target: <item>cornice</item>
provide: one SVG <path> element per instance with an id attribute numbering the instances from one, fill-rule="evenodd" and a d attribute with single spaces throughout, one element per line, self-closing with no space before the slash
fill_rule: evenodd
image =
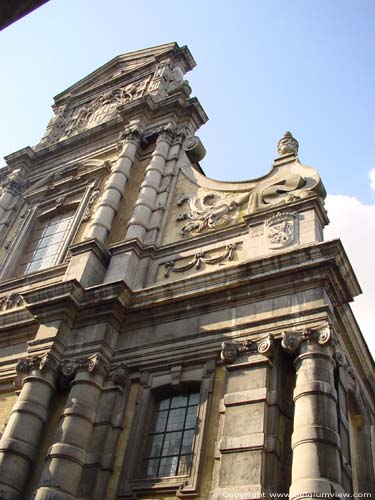
<path id="1" fill-rule="evenodd" d="M 362 292 L 339 239 L 328 242 L 320 243 L 314 245 L 308 244 L 289 251 L 257 259 L 251 259 L 236 266 L 232 266 L 222 270 L 216 270 L 210 273 L 198 274 L 171 282 L 154 285 L 146 289 L 135 291 L 133 295 L 132 308 L 136 309 L 153 308 L 159 305 L 205 296 L 211 292 L 216 293 L 223 290 L 237 288 L 247 283 L 281 278 L 285 279 L 285 276 L 301 272 L 321 268 L 325 269 L 325 278 L 336 285 L 332 288 L 336 294 L 337 303 L 351 302 L 352 298 Z M 319 279 L 323 281 L 323 276 Z"/>

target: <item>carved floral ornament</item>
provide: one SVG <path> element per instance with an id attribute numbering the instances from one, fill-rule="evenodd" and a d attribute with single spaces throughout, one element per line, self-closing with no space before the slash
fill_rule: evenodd
<path id="1" fill-rule="evenodd" d="M 46 370 L 51 370 L 56 371 L 59 376 L 60 385 L 64 387 L 68 385 L 78 371 L 86 371 L 93 374 L 98 373 L 104 375 L 107 379 L 112 380 L 114 384 L 122 386 L 126 383 L 127 377 L 127 369 L 125 365 L 121 363 L 112 367 L 111 368 L 100 352 L 89 356 L 71 360 L 65 360 L 60 363 L 52 353 L 47 353 L 41 356 L 33 356 L 19 360 L 16 366 L 17 378 L 18 380 L 32 371 L 37 370 L 41 371 Z"/>

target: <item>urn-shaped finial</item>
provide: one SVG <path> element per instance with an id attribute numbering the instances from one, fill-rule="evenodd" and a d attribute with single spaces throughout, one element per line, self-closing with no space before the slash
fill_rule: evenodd
<path id="1" fill-rule="evenodd" d="M 292 154 L 297 155 L 298 153 L 298 149 L 299 145 L 298 142 L 293 136 L 291 132 L 287 131 L 288 132 L 285 132 L 283 137 L 278 141 L 278 143 L 277 147 L 279 156 L 283 156 L 288 154 Z"/>

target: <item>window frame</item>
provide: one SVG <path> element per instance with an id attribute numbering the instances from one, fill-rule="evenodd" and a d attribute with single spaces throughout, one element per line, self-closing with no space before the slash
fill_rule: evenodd
<path id="1" fill-rule="evenodd" d="M 68 248 L 73 241 L 77 233 L 92 193 L 95 188 L 96 183 L 92 183 L 84 189 L 82 198 L 69 201 L 60 205 L 56 204 L 52 205 L 51 201 L 46 203 L 40 202 L 33 203 L 10 246 L 7 254 L 1 264 L 0 280 L 12 279 L 19 279 L 45 273 L 63 264 L 66 257 Z M 65 213 L 71 211 L 75 211 L 69 229 L 58 253 L 55 265 L 49 267 L 43 268 L 33 272 L 19 274 L 18 270 L 20 263 L 21 256 L 28 246 L 30 241 L 31 236 L 37 222 L 50 218 L 61 213 Z M 60 196 L 64 196 L 64 193 L 59 193 Z"/>
<path id="2" fill-rule="evenodd" d="M 202 465 L 203 447 L 208 428 L 209 411 L 211 404 L 211 400 L 215 362 L 213 361 L 196 368 L 188 367 L 181 372 L 178 384 L 173 373 L 143 374 L 137 397 L 137 408 L 132 421 L 129 440 L 125 452 L 117 496 L 117 500 L 135 498 L 138 494 L 162 492 L 174 492 L 178 497 L 197 495 Z M 147 439 L 152 423 L 153 410 L 156 398 L 161 394 L 168 394 L 181 392 L 199 387 L 199 398 L 196 425 L 192 448 L 192 461 L 189 475 L 154 477 L 150 478 L 141 474 Z"/>

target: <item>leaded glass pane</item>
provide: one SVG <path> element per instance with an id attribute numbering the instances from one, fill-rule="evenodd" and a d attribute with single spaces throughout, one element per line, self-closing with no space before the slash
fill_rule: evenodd
<path id="1" fill-rule="evenodd" d="M 179 475 L 189 475 L 191 466 L 192 446 L 194 438 L 197 416 L 199 396 L 198 392 L 189 393 L 170 396 L 161 398 L 155 402 L 153 426 L 148 436 L 148 440 L 145 459 L 145 473 L 147 477 L 165 477 Z"/>

